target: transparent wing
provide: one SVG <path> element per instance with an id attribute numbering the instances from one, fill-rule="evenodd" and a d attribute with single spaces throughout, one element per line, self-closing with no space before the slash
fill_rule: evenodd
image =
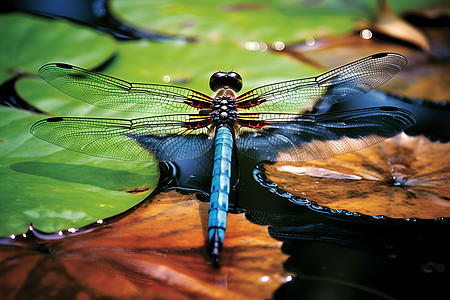
<path id="1" fill-rule="evenodd" d="M 43 79 L 66 94 L 96 106 L 104 108 L 122 111 L 135 112 L 163 113 L 196 112 L 200 109 L 211 107 L 211 103 L 212 99 L 208 96 L 189 89 L 179 87 L 162 85 L 130 83 L 126 81 L 67 64 L 57 63 L 51 63 L 41 67 L 38 73 Z"/>
<path id="2" fill-rule="evenodd" d="M 212 122 L 196 115 L 180 114 L 176 115 L 144 118 L 130 120 L 90 118 L 55 117 L 39 121 L 33 125 L 30 131 L 34 135 L 46 141 L 71 150 L 94 156 L 123 160 L 130 160 L 148 162 L 155 161 L 154 154 L 157 161 L 174 161 L 194 158 L 206 153 L 213 145 L 210 129 L 205 125 Z"/>
<path id="3" fill-rule="evenodd" d="M 239 151 L 250 157 L 263 160 L 276 161 L 303 161 L 326 158 L 358 150 L 374 144 L 399 133 L 415 123 L 415 117 L 408 110 L 392 107 L 377 107 L 318 115 L 272 114 L 259 113 L 238 115 L 238 124 L 235 129 L 236 135 L 236 145 Z"/>
<path id="4" fill-rule="evenodd" d="M 406 58 L 400 54 L 392 53 L 379 53 L 359 60 L 335 69 L 314 78 L 308 78 L 281 82 L 260 87 L 243 94 L 237 98 L 237 107 L 252 112 L 289 112 L 302 113 L 315 107 L 319 107 L 327 104 L 331 104 L 358 97 L 386 82 L 406 66 L 407 62 Z"/>

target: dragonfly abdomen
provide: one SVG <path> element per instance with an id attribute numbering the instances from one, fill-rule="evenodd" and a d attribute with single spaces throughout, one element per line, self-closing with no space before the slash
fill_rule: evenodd
<path id="1" fill-rule="evenodd" d="M 217 267 L 221 248 L 223 243 L 225 232 L 229 202 L 232 151 L 233 145 L 233 139 L 231 130 L 226 126 L 220 126 L 216 131 L 215 145 L 213 175 L 211 189 L 209 216 L 209 235 L 210 255 L 212 263 Z"/>

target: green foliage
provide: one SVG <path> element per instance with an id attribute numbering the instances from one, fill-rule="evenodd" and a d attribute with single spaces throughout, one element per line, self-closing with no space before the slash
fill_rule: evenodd
<path id="1" fill-rule="evenodd" d="M 105 73 L 130 81 L 177 85 L 197 90 L 207 94 L 212 94 L 209 85 L 209 78 L 216 71 L 237 71 L 243 78 L 244 84 L 243 91 L 276 81 L 314 75 L 320 72 L 309 67 L 295 63 L 291 58 L 274 54 L 268 51 L 250 51 L 230 42 L 225 42 L 217 45 L 205 43 L 186 44 L 182 43 L 154 43 L 138 41 L 122 43 L 118 46 L 120 55 L 110 64 Z M 163 79 L 166 75 L 170 77 L 170 81 L 166 83 Z"/>
<path id="2" fill-rule="evenodd" d="M 66 150 L 37 139 L 29 133 L 29 129 L 34 122 L 47 116 L 32 114 L 27 112 L 0 106 L 0 175 L 2 179 L 1 192 L 0 237 L 25 232 L 28 224 L 32 222 L 40 229 L 46 231 L 54 231 L 81 226 L 123 211 L 139 202 L 155 188 L 159 177 L 157 164 L 147 164 L 109 160 L 91 157 Z M 8 43 L 0 43 L 0 82 L 19 74 L 35 74 L 40 66 L 51 61 L 66 62 L 91 67 L 98 65 L 113 54 L 116 47 L 115 43 L 110 37 L 71 23 L 15 14 L 0 16 L 0 38 Z M 120 117 L 119 113 L 93 107 L 67 96 L 34 76 L 18 80 L 17 87 L 21 96 L 51 115 L 110 116 Z M 148 190 L 140 194 L 126 193 L 126 189 L 148 186 Z"/>
<path id="3" fill-rule="evenodd" d="M 58 62 L 66 62 L 74 64 L 79 64 L 89 67 L 94 67 L 112 55 L 115 49 L 115 43 L 109 36 L 95 32 L 85 27 L 61 20 L 54 20 L 46 19 L 19 14 L 8 14 L 0 16 L 0 54 L 0 82 L 19 73 L 25 73 L 36 74 L 38 68 L 49 61 Z"/>
<path id="4" fill-rule="evenodd" d="M 326 33 L 333 34 L 341 33 L 351 30 L 354 21 L 353 17 L 362 15 L 368 8 L 364 2 L 357 1 L 355 5 L 344 5 L 342 1 L 321 1 L 317 4 L 298 1 L 206 1 L 202 0 L 190 1 L 166 0 L 156 1 L 132 0 L 130 1 L 113 1 L 112 6 L 119 16 L 137 26 L 171 34 L 178 36 L 192 37 L 217 43 L 225 41 L 231 41 L 243 43 L 247 41 L 271 42 L 279 40 L 287 42 Z"/>
<path id="5" fill-rule="evenodd" d="M 18 110 L 0 106 L 0 117 L 2 121 L 0 127 L 1 136 L 0 151 L 0 175 L 2 179 L 1 192 L 0 229 L 0 236 L 23 233 L 29 222 L 33 222 L 36 227 L 45 231 L 53 231 L 82 226 L 121 212 L 141 201 L 156 185 L 158 178 L 158 165 L 118 161 L 95 158 L 66 150 L 37 139 L 29 133 L 30 126 L 42 116 Z M 149 186 L 148 191 L 144 194 L 137 194 L 127 193 L 126 189 Z"/>

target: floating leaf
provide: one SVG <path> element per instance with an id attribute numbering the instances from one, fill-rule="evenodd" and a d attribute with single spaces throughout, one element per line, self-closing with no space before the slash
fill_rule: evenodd
<path id="1" fill-rule="evenodd" d="M 0 117 L 2 121 L 0 125 L 0 175 L 2 179 L 1 191 L 0 236 L 8 236 L 12 234 L 20 234 L 26 230 L 28 224 L 32 222 L 40 229 L 46 231 L 53 231 L 82 226 L 100 219 L 114 215 L 127 209 L 145 198 L 156 186 L 159 176 L 157 163 L 147 164 L 109 160 L 96 158 L 66 150 L 33 137 L 29 132 L 30 126 L 42 116 L 11 108 L 0 106 Z M 127 189 L 144 189 L 144 193 L 128 193 Z"/>
<path id="2" fill-rule="evenodd" d="M 135 211 L 116 221 L 104 220 L 103 224 L 80 229 L 76 234 L 64 233 L 65 238 L 52 238 L 41 234 L 35 230 L 28 232 L 26 238 L 18 237 L 14 240 L 5 239 L 1 240 L 0 253 L 0 275 L 3 279 L 0 291 L 6 299 L 28 298 L 38 294 L 42 297 L 73 298 L 85 297 L 92 298 L 109 298 L 220 299 L 268 299 L 280 284 L 286 281 L 280 262 L 286 257 L 280 251 L 281 243 L 269 237 L 266 227 L 248 223 L 243 215 L 229 215 L 227 234 L 223 249 L 222 264 L 221 269 L 212 269 L 206 254 L 208 203 L 199 202 L 192 196 L 185 196 L 172 192 L 158 195 Z"/>
<path id="3" fill-rule="evenodd" d="M 110 11 L 110 1 L 103 1 L 95 2 L 91 0 L 89 1 L 73 1 L 59 5 L 53 5 L 56 3 L 47 2 L 9 1 L 2 7 L 3 11 L 17 11 L 59 19 L 63 18 L 90 27 L 95 30 L 105 32 L 113 36 L 118 40 L 135 39 L 149 39 L 155 41 L 168 41 L 173 39 L 172 37 L 152 32 L 139 30 L 128 25 L 115 18 Z"/>
<path id="4" fill-rule="evenodd" d="M 236 71 L 242 76 L 244 85 L 243 90 L 248 90 L 261 85 L 289 79 L 305 77 L 316 75 L 318 72 L 307 66 L 299 64 L 293 64 L 291 58 L 275 55 L 268 51 L 250 51 L 229 42 L 224 42 L 220 44 L 200 43 L 191 44 L 177 43 L 160 43 L 156 44 L 143 41 L 132 41 L 125 43 L 121 43 L 118 48 L 120 55 L 110 63 L 104 73 L 132 82 L 143 82 L 175 85 L 197 90 L 207 94 L 212 94 L 209 87 L 209 79 L 212 74 L 220 70 L 225 71 Z"/>
<path id="5" fill-rule="evenodd" d="M 379 11 L 377 13 L 373 21 L 369 23 L 363 22 L 359 25 L 362 29 L 369 28 L 377 32 L 382 33 L 394 38 L 418 45 L 424 51 L 429 51 L 430 47 L 430 44 L 424 32 L 423 32 L 394 13 L 387 0 L 378 0 Z"/>
<path id="6" fill-rule="evenodd" d="M 23 73 L 36 74 L 39 67 L 48 62 L 65 62 L 82 65 L 86 67 L 94 67 L 112 55 L 115 49 L 115 44 L 112 38 L 89 29 L 63 20 L 53 20 L 41 18 L 20 14 L 6 14 L 0 16 L 0 37 L 2 41 L 7 41 L 0 44 L 0 83 L 9 77 L 13 77 L 18 73 Z"/>
<path id="7" fill-rule="evenodd" d="M 355 152 L 323 160 L 297 163 L 280 163 L 266 166 L 268 177 L 282 188 L 293 194 L 333 209 L 341 209 L 373 216 L 382 215 L 393 218 L 414 218 L 431 219 L 450 216 L 450 144 L 433 143 L 422 137 L 409 137 L 403 134 L 371 147 Z"/>
<path id="8" fill-rule="evenodd" d="M 159 177 L 157 164 L 146 164 L 100 159 L 68 151 L 35 138 L 29 132 L 31 125 L 36 121 L 45 117 L 6 108 L 1 108 L 3 141 L 0 145 L 1 173 L 5 180 L 5 184 L 2 188 L 3 193 L 0 227 L 0 235 L 20 234 L 25 231 L 30 221 L 43 231 L 50 231 L 78 227 L 121 212 L 138 203 L 155 188 Z M 20 59 L 9 59 L 18 63 L 25 72 L 33 72 L 44 63 L 51 61 L 69 61 L 89 66 L 97 64 L 110 55 L 115 48 L 114 42 L 110 38 L 62 21 L 52 21 L 11 15 L 0 20 L 11 22 L 12 28 L 21 27 L 29 28 L 27 32 L 18 34 L 18 40 L 26 38 L 20 34 L 30 34 L 38 29 L 33 37 L 22 45 L 33 47 L 32 41 L 38 42 L 36 38 L 43 34 L 39 47 L 48 47 L 53 50 L 42 50 L 46 55 L 36 56 L 35 60 L 29 58 L 22 64 Z M 95 107 L 69 97 L 41 80 L 23 78 L 16 83 L 20 95 L 42 110 L 58 116 L 74 116 L 121 117 L 126 115 L 120 113 Z M 83 51 L 87 46 L 95 50 L 87 54 Z M 142 115 L 136 114 L 126 114 L 130 118 Z M 66 49 L 58 51 L 58 45 Z M 128 192 L 138 190 L 142 193 Z M 33 52 L 26 47 L 27 53 Z M 20 58 L 26 58 L 25 54 Z"/>
<path id="9" fill-rule="evenodd" d="M 386 84 L 380 87 L 381 90 L 411 99 L 423 99 L 443 103 L 447 103 L 449 99 L 450 76 L 448 62 L 450 44 L 447 35 L 449 26 L 416 26 L 421 35 L 429 37 L 426 43 L 418 37 L 414 43 L 419 44 L 423 48 L 429 48 L 429 52 L 409 46 L 411 41 L 407 39 L 402 40 L 395 28 L 383 32 L 388 39 L 376 33 L 379 28 L 373 24 L 365 23 L 368 28 L 359 27 L 358 32 L 344 35 L 320 39 L 313 46 L 302 42 L 289 45 L 282 52 L 301 61 L 305 62 L 317 68 L 330 69 L 361 57 L 380 52 L 393 52 L 400 53 L 407 57 L 408 61 L 407 67 Z M 401 25 L 393 23 L 393 27 Z M 409 38 L 412 34 L 406 34 Z"/>
<path id="10" fill-rule="evenodd" d="M 267 42 L 271 43 L 275 41 L 283 41 L 301 38 L 321 33 L 337 34 L 345 32 L 351 29 L 353 24 L 352 18 L 363 15 L 365 5 L 345 5 L 345 1 L 328 1 L 316 3 L 305 3 L 289 1 L 261 1 L 253 3 L 240 3 L 235 1 L 217 2 L 193 1 L 187 2 L 178 0 L 164 1 L 151 1 L 135 0 L 131 1 L 112 1 L 112 8 L 121 18 L 137 26 L 171 34 L 197 38 L 202 41 L 207 40 L 214 43 L 225 41 L 239 42 L 243 47 L 246 41 Z"/>

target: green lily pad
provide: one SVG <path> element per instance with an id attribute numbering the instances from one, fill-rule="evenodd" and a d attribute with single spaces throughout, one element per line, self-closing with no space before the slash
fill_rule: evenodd
<path id="1" fill-rule="evenodd" d="M 334 34 L 346 32 L 352 28 L 354 21 L 352 17 L 362 15 L 367 6 L 363 3 L 359 5 L 345 5 L 338 1 L 321 1 L 317 4 L 302 5 L 297 1 L 272 1 L 268 0 L 255 2 L 235 1 L 219 1 L 215 2 L 200 0 L 186 2 L 177 0 L 157 1 L 132 0 L 130 1 L 112 1 L 112 7 L 120 17 L 137 26 L 180 36 L 193 37 L 203 40 L 207 39 L 212 41 L 231 40 L 244 42 L 249 41 L 280 41 L 303 39 L 308 36 L 320 35 L 326 33 Z"/>
<path id="2" fill-rule="evenodd" d="M 162 32 L 173 35 L 215 42 L 230 40 L 243 44 L 247 41 L 269 42 L 278 41 L 300 41 L 310 36 L 315 38 L 343 34 L 355 29 L 355 21 L 363 19 L 370 19 L 376 10 L 377 1 L 369 0 L 359 1 L 337 0 L 309 1 L 280 1 L 276 0 L 246 1 L 237 0 L 217 1 L 196 0 L 192 1 L 172 0 L 163 0 L 153 1 L 139 0 L 119 1 L 115 0 L 111 2 L 112 10 L 122 19 L 143 29 L 148 28 L 158 32 Z M 413 0 L 411 1 L 390 1 L 395 11 L 400 12 L 406 9 L 423 5 L 424 0 Z M 443 1 L 435 0 L 430 0 L 428 4 Z"/>
<path id="3" fill-rule="evenodd" d="M 157 162 L 148 164 L 110 160 L 92 157 L 66 150 L 33 137 L 29 132 L 29 127 L 43 116 L 5 107 L 0 107 L 0 117 L 2 121 L 0 125 L 0 175 L 2 179 L 1 191 L 0 230 L 0 236 L 23 233 L 27 229 L 27 225 L 31 222 L 41 230 L 51 232 L 74 227 L 79 227 L 116 214 L 125 210 L 139 202 L 155 188 L 159 175 Z"/>
<path id="4" fill-rule="evenodd" d="M 93 67 L 99 64 L 113 54 L 115 50 L 115 41 L 107 35 L 97 32 L 85 27 L 63 20 L 54 20 L 13 13 L 15 14 L 5 14 L 0 16 L 0 40 L 3 41 L 0 46 L 0 83 L 9 78 L 14 76 L 18 73 L 23 73 L 36 74 L 39 67 L 48 62 L 66 62 L 74 64 L 79 64 L 89 67 Z"/>
<path id="5" fill-rule="evenodd" d="M 189 44 L 177 42 L 173 43 L 153 43 L 142 41 L 131 41 L 121 43 L 118 48 L 119 54 L 108 66 L 103 73 L 133 82 L 141 82 L 182 86 L 208 94 L 212 93 L 209 87 L 209 78 L 215 71 L 236 71 L 242 76 L 244 85 L 243 91 L 262 85 L 279 81 L 310 76 L 319 74 L 319 71 L 309 66 L 303 65 L 288 57 L 277 55 L 269 51 L 249 51 L 231 42 L 225 42 L 218 44 L 201 43 Z"/>

